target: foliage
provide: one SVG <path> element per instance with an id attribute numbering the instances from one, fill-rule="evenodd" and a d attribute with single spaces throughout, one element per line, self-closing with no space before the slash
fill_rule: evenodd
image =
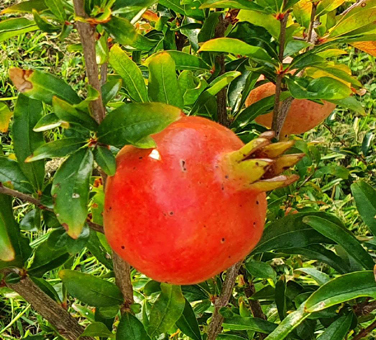
<path id="1" fill-rule="evenodd" d="M 322 125 L 301 136 L 294 136 L 296 151 L 307 155 L 295 168 L 302 179 L 289 187 L 270 192 L 267 225 L 262 240 L 245 261 L 239 273 L 230 303 L 218 311 L 224 317 L 223 330 L 217 339 L 360 339 L 358 335 L 375 321 L 376 284 L 374 276 L 376 195 L 374 134 L 376 100 L 374 51 L 376 3 L 370 0 L 346 13 L 352 1 L 268 0 L 98 0 L 84 1 L 89 18 L 76 17 L 71 0 L 29 0 L 15 4 L 5 1 L 0 24 L 0 89 L 0 264 L 0 337 L 7 339 L 60 339 L 58 332 L 9 288 L 28 275 L 37 286 L 85 326 L 85 336 L 101 339 L 206 339 L 215 304 L 227 273 L 193 286 L 173 286 L 153 281 L 133 269 L 131 273 L 135 301 L 124 310 L 122 293 L 116 285 L 111 251 L 103 234 L 89 227 L 101 225 L 104 195 L 100 172 L 114 175 L 116 152 L 127 143 L 142 148 L 151 148 L 156 145 L 151 136 L 179 118 L 181 110 L 186 114 L 203 116 L 216 121 L 223 121 L 219 98 L 226 94 L 226 112 L 230 127 L 247 143 L 266 129 L 253 120 L 273 110 L 275 96 L 266 98 L 248 108 L 244 104 L 250 91 L 266 81 L 258 81 L 260 74 L 273 83 L 281 81 L 282 101 L 290 97 L 335 103 L 339 106 Z M 86 83 L 82 49 L 76 29 L 77 22 L 90 22 L 96 31 L 96 61 L 103 68 L 101 93 Z M 92 104 L 102 96 L 108 114 L 102 122 L 93 115 Z M 12 201 L 3 189 L 19 193 Z M 371 336 L 372 327 L 364 334 Z M 308 38 L 317 34 L 315 42 Z"/>

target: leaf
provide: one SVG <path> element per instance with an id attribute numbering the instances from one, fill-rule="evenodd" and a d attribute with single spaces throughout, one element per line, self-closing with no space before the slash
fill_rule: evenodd
<path id="1" fill-rule="evenodd" d="M 194 55 L 193 55 L 179 51 L 171 50 L 160 52 L 151 56 L 144 62 L 147 67 L 153 59 L 158 55 L 166 53 L 174 60 L 175 64 L 177 70 L 193 70 L 191 71 L 200 70 L 209 70 L 210 66 L 201 59 Z"/>
<path id="2" fill-rule="evenodd" d="M 306 302 L 306 311 L 310 313 L 320 311 L 332 306 L 351 300 L 361 297 L 369 297 L 376 298 L 376 284 L 373 271 L 363 271 L 359 272 L 354 272 L 340 276 L 328 282 L 311 295 Z"/>
<path id="3" fill-rule="evenodd" d="M 115 336 L 107 327 L 104 323 L 100 322 L 94 322 L 87 326 L 86 328 L 82 334 L 81 333 L 80 337 L 96 337 L 111 338 L 115 338 Z"/>
<path id="4" fill-rule="evenodd" d="M 118 328 L 116 335 L 116 340 L 150 340 L 150 339 L 146 332 L 143 324 L 134 316 L 130 313 L 127 312 L 122 315 Z"/>
<path id="5" fill-rule="evenodd" d="M 342 225 L 339 220 L 338 223 L 334 223 L 321 217 L 315 216 L 307 216 L 303 218 L 303 222 L 309 225 L 323 235 L 329 238 L 343 247 L 348 253 L 352 257 L 362 266 L 367 269 L 372 269 L 374 265 L 374 262 L 372 258 L 355 237 L 346 227 Z"/>
<path id="6" fill-rule="evenodd" d="M 89 187 L 89 182 L 93 167 L 93 153 L 88 149 L 82 149 L 68 158 L 59 169 L 54 177 L 52 190 L 51 192 L 54 199 L 54 209 L 59 221 L 67 231 L 68 235 L 76 240 L 80 235 L 87 217 L 88 211 Z"/>
<path id="7" fill-rule="evenodd" d="M 50 11 L 54 14 L 56 18 L 63 22 L 67 19 L 67 16 L 65 12 L 64 6 L 62 0 L 48 0 L 46 1 L 45 1 Z"/>
<path id="8" fill-rule="evenodd" d="M 25 161 L 25 162 L 29 163 L 48 158 L 63 157 L 67 156 L 75 152 L 81 148 L 86 144 L 86 141 L 81 138 L 72 137 L 66 138 L 54 141 L 43 145 L 36 149 L 33 154 L 30 155 Z"/>
<path id="9" fill-rule="evenodd" d="M 121 9 L 121 10 L 125 11 L 140 10 L 143 8 L 145 8 L 149 7 L 154 4 L 157 0 L 116 0 L 112 8 L 112 9 L 117 10 Z"/>
<path id="10" fill-rule="evenodd" d="M 44 141 L 43 134 L 34 132 L 33 129 L 42 116 L 43 108 L 41 101 L 34 100 L 20 94 L 17 100 L 14 112 L 14 120 L 12 128 L 13 136 L 14 149 L 18 162 L 20 168 L 32 184 L 37 190 L 41 190 L 44 182 L 44 162 L 42 161 L 36 162 L 31 164 L 25 163 L 26 158 L 33 153 L 38 148 L 44 145 Z"/>
<path id="11" fill-rule="evenodd" d="M 40 229 L 41 219 L 40 210 L 38 209 L 34 209 L 25 214 L 25 215 L 21 221 L 20 224 L 20 228 L 21 230 L 32 231 L 37 231 Z"/>
<path id="12" fill-rule="evenodd" d="M 268 264 L 263 262 L 248 260 L 245 264 L 246 269 L 250 274 L 256 278 L 264 278 L 266 279 L 270 278 L 274 280 L 276 279 L 276 273 L 272 267 Z"/>
<path id="13" fill-rule="evenodd" d="M 186 299 L 185 301 L 185 305 L 183 313 L 180 318 L 176 323 L 176 325 L 182 332 L 183 333 L 192 339 L 196 340 L 200 340 L 202 339 L 198 323 L 194 312 L 190 304 Z"/>
<path id="14" fill-rule="evenodd" d="M 262 13 L 258 11 L 245 10 L 241 10 L 239 13 L 237 18 L 241 21 L 245 21 L 249 22 L 254 25 L 264 27 L 274 38 L 278 40 L 280 35 L 280 23 L 278 19 L 274 15 L 270 14 Z"/>
<path id="15" fill-rule="evenodd" d="M 376 56 L 376 42 L 374 41 L 365 41 L 363 42 L 358 42 L 351 44 L 352 46 L 356 48 L 373 56 Z"/>
<path id="16" fill-rule="evenodd" d="M 9 266 L 15 266 L 20 268 L 24 267 L 24 263 L 31 254 L 31 249 L 29 245 L 29 240 L 23 237 L 20 232 L 19 226 L 14 219 L 12 207 L 12 197 L 0 194 L 0 261 L 6 261 Z"/>
<path id="17" fill-rule="evenodd" d="M 38 28 L 34 21 L 31 21 L 27 19 L 23 18 L 10 18 L 12 19 L 8 19 L 0 21 L 0 42 L 1 42 L 12 37 L 20 35 L 29 32 L 37 30 Z"/>
<path id="18" fill-rule="evenodd" d="M 148 95 L 146 85 L 140 69 L 131 59 L 120 47 L 119 45 L 115 45 L 111 48 L 110 53 L 109 62 L 116 72 L 120 75 L 124 82 L 124 85 L 128 92 L 128 93 L 133 100 L 139 102 L 148 102 Z"/>
<path id="19" fill-rule="evenodd" d="M 376 190 L 364 181 L 359 181 L 352 184 L 351 187 L 351 191 L 354 197 L 357 208 L 363 220 L 369 228 L 373 235 L 376 236 Z"/>
<path id="20" fill-rule="evenodd" d="M 123 297 L 118 287 L 114 284 L 108 281 L 96 277 L 92 275 L 86 274 L 76 271 L 66 269 L 59 272 L 59 277 L 63 282 L 69 294 L 86 304 L 96 307 L 107 307 L 119 305 L 123 303 Z"/>
<path id="21" fill-rule="evenodd" d="M 40 16 L 38 12 L 35 10 L 32 11 L 35 22 L 39 28 L 40 29 L 45 32 L 50 33 L 56 32 L 56 31 L 60 30 L 60 26 L 56 26 L 47 21 L 44 17 Z"/>
<path id="22" fill-rule="evenodd" d="M 102 97 L 104 105 L 108 104 L 108 103 L 116 97 L 122 86 L 122 79 L 119 79 L 115 77 L 109 77 L 109 80 L 103 85 L 101 89 L 102 93 Z"/>
<path id="23" fill-rule="evenodd" d="M 236 330 L 245 330 L 254 331 L 265 334 L 271 333 L 275 329 L 277 325 L 271 322 L 266 321 L 258 318 L 250 317 L 233 316 L 229 318 L 225 318 L 223 323 L 223 327 L 227 329 Z"/>
<path id="24" fill-rule="evenodd" d="M 40 70 L 25 70 L 18 68 L 10 68 L 10 77 L 13 83 L 19 91 L 30 98 L 39 100 L 51 105 L 53 97 L 56 96 L 66 101 L 71 104 L 79 104 L 81 100 L 73 89 L 63 80 L 51 74 L 39 71 Z"/>
<path id="25" fill-rule="evenodd" d="M 149 51 L 159 42 L 154 40 L 149 39 L 138 33 L 134 27 L 127 19 L 114 16 L 112 16 L 109 22 L 103 24 L 103 26 L 108 33 L 115 38 L 117 42 L 123 45 L 130 46 L 142 51 Z"/>
<path id="26" fill-rule="evenodd" d="M 205 51 L 210 52 L 220 52 L 231 53 L 237 55 L 244 55 L 249 57 L 264 64 L 274 64 L 274 62 L 266 51 L 260 47 L 252 46 L 240 40 L 231 38 L 217 38 L 204 43 L 200 49 L 200 53 Z"/>
<path id="27" fill-rule="evenodd" d="M 278 326 L 272 333 L 265 338 L 265 340 L 282 340 L 286 338 L 290 333 L 306 319 L 309 315 L 310 314 L 305 311 L 305 304 L 302 304 L 297 310 L 289 314 Z"/>
<path id="28" fill-rule="evenodd" d="M 92 131 L 97 131 L 98 125 L 94 118 L 85 112 L 80 111 L 73 106 L 67 102 L 55 96 L 52 98 L 52 103 L 55 115 L 60 118 L 60 119 L 69 123 L 75 123 L 83 127 Z"/>
<path id="29" fill-rule="evenodd" d="M 320 337 L 320 340 L 341 340 L 345 339 L 347 335 L 353 321 L 353 315 L 354 314 L 350 313 L 346 315 L 344 315 L 336 320 L 328 327 L 325 330 Z"/>
<path id="30" fill-rule="evenodd" d="M 51 284 L 47 281 L 43 279 L 30 276 L 30 279 L 45 293 L 51 298 L 56 301 L 56 302 L 61 303 L 61 301 L 58 294 Z"/>
<path id="31" fill-rule="evenodd" d="M 31 13 L 34 8 L 37 12 L 41 12 L 47 9 L 47 7 L 45 3 L 45 0 L 31 0 L 29 1 L 24 1 L 15 5 L 8 7 L 2 11 L 1 10 L 1 14 L 16 13 L 22 13 L 26 12 L 27 13 Z"/>
<path id="32" fill-rule="evenodd" d="M 246 0 L 207 0 L 199 7 L 202 8 L 226 8 L 241 9 L 258 10 L 262 10 L 262 7 L 258 6 L 254 2 L 250 2 Z"/>
<path id="33" fill-rule="evenodd" d="M 328 100 L 328 101 L 344 108 L 346 108 L 354 111 L 361 114 L 361 115 L 365 115 L 366 114 L 361 102 L 357 100 L 354 96 L 353 96 L 342 99 L 336 100 Z"/>
<path id="34" fill-rule="evenodd" d="M 318 4 L 316 12 L 317 17 L 318 16 L 320 16 L 326 13 L 330 12 L 334 10 L 340 6 L 346 1 L 344 0 L 323 0 Z"/>
<path id="35" fill-rule="evenodd" d="M 29 193 L 29 194 L 34 192 L 33 188 L 29 181 L 22 171 L 18 163 L 18 162 L 6 157 L 0 157 L 0 183 L 5 186 L 18 191 L 25 193 Z"/>
<path id="36" fill-rule="evenodd" d="M 149 83 L 148 90 L 150 99 L 155 102 L 165 103 L 171 105 L 182 108 L 184 105 L 176 73 L 175 63 L 171 56 L 167 53 L 163 52 L 154 57 L 149 64 Z"/>
<path id="37" fill-rule="evenodd" d="M 299 269 L 295 269 L 295 271 L 303 272 L 304 273 L 311 276 L 319 285 L 322 285 L 328 282 L 330 279 L 328 275 L 314 268 L 297 268 Z"/>
<path id="38" fill-rule="evenodd" d="M 37 123 L 34 127 L 33 130 L 35 132 L 42 132 L 62 126 L 62 125 L 66 127 L 68 124 L 62 120 L 61 120 L 53 113 L 42 116 L 42 117 Z"/>
<path id="39" fill-rule="evenodd" d="M 131 144 L 136 143 L 148 136 L 160 132 L 170 124 L 181 118 L 181 110 L 175 107 L 161 103 L 132 103 L 124 105 L 113 111 L 106 117 L 100 126 L 98 132 L 98 136 L 99 142 L 120 148 L 127 144 Z"/>
<path id="40" fill-rule="evenodd" d="M 150 323 L 148 329 L 148 333 L 152 338 L 156 336 L 165 332 L 169 331 L 172 326 L 179 320 L 184 310 L 185 306 L 185 300 L 181 290 L 180 286 L 171 285 L 163 283 L 161 285 L 161 293 L 156 301 L 153 306 L 150 313 Z"/>
<path id="41" fill-rule="evenodd" d="M 334 100 L 343 99 L 349 97 L 352 93 L 351 88 L 346 85 L 342 82 L 333 78 L 329 77 L 325 77 L 314 79 L 311 82 L 307 79 L 288 76 L 286 79 L 288 87 L 293 97 L 297 99 L 317 99 Z"/>
<path id="42" fill-rule="evenodd" d="M 116 170 L 116 161 L 115 157 L 109 149 L 105 147 L 101 146 L 97 146 L 94 150 L 94 158 L 97 163 L 108 176 L 112 176 L 115 174 Z"/>
<path id="43" fill-rule="evenodd" d="M 362 143 L 362 152 L 364 156 L 367 156 L 370 150 L 372 150 L 373 143 L 374 139 L 375 136 L 373 132 L 367 132 L 365 136 Z"/>
<path id="44" fill-rule="evenodd" d="M 3 133 L 4 133 L 8 132 L 8 128 L 9 126 L 10 120 L 13 114 L 13 112 L 11 112 L 6 104 L 2 103 L 0 103 L 0 132 Z"/>

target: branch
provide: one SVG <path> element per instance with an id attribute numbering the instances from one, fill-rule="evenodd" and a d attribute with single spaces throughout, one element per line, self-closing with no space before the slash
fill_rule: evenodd
<path id="1" fill-rule="evenodd" d="M 95 36 L 96 32 L 96 28 L 88 23 L 77 21 L 77 27 L 80 37 L 83 48 L 85 62 L 88 79 L 90 85 L 99 92 L 99 98 L 89 104 L 94 118 L 99 123 L 103 120 L 105 116 L 105 112 L 102 101 L 100 81 L 99 80 L 99 75 L 98 66 L 96 62 L 96 51 L 95 46 L 96 40 Z M 76 16 L 83 18 L 87 18 L 88 17 L 85 11 L 85 0 L 74 0 L 74 7 Z"/>
<path id="2" fill-rule="evenodd" d="M 376 319 L 372 324 L 358 333 L 353 339 L 354 340 L 358 340 L 362 339 L 372 332 L 376 327 Z"/>
<path id="3" fill-rule="evenodd" d="M 220 308 L 227 306 L 232 295 L 234 286 L 235 286 L 235 281 L 238 275 L 239 270 L 242 264 L 242 261 L 237 263 L 233 266 L 228 269 L 227 273 L 226 278 L 223 285 L 221 295 L 216 299 L 215 304 L 215 309 L 209 327 L 207 340 L 215 340 L 220 332 L 224 318 L 219 312 Z"/>
<path id="4" fill-rule="evenodd" d="M 342 13 L 341 14 L 341 15 L 345 15 L 351 11 L 353 9 L 359 6 L 365 6 L 367 0 L 357 0 L 357 2 L 352 5 L 348 8 Z"/>
<path id="5" fill-rule="evenodd" d="M 112 256 L 115 276 L 117 286 L 118 286 L 122 293 L 124 298 L 124 304 L 122 309 L 122 313 L 130 309 L 130 305 L 134 303 L 133 294 L 133 289 L 131 279 L 131 269 L 130 265 L 121 258 L 117 253 L 113 252 Z"/>
<path id="6" fill-rule="evenodd" d="M 311 17 L 310 24 L 308 32 L 307 41 L 309 42 L 314 41 L 317 39 L 313 39 L 313 35 L 315 23 L 315 19 L 317 10 L 317 7 L 318 3 L 314 2 L 312 2 L 312 6 Z"/>
<path id="7" fill-rule="evenodd" d="M 12 284 L 7 284 L 8 287 L 15 291 L 27 301 L 38 313 L 52 324 L 57 330 L 61 336 L 68 340 L 76 340 L 84 332 L 84 328 L 78 324 L 77 320 L 70 315 L 65 309 L 46 294 L 27 276 L 20 281 L 20 282 Z M 81 337 L 80 340 L 95 340 L 91 337 Z"/>
<path id="8" fill-rule="evenodd" d="M 33 204 L 40 209 L 43 210 L 49 211 L 55 213 L 53 209 L 47 207 L 42 204 L 41 201 L 31 196 L 9 188 L 3 186 L 0 181 L 0 194 L 4 194 L 10 196 L 20 199 L 23 201 L 28 202 Z M 103 227 L 100 225 L 89 221 L 86 222 L 92 230 L 102 233 L 104 233 Z"/>

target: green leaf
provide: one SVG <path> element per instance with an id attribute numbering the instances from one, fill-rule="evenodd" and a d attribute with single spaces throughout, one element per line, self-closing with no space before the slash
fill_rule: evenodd
<path id="1" fill-rule="evenodd" d="M 186 299 L 185 301 L 185 305 L 183 313 L 180 318 L 176 323 L 176 326 L 186 335 L 195 340 L 200 340 L 202 339 L 198 323 L 194 312 L 190 304 Z"/>
<path id="2" fill-rule="evenodd" d="M 262 8 L 254 3 L 246 0 L 206 0 L 201 6 L 200 8 L 227 8 L 242 9 L 257 10 L 261 10 Z"/>
<path id="3" fill-rule="evenodd" d="M 75 152 L 81 148 L 86 144 L 86 141 L 81 138 L 71 137 L 70 138 L 66 138 L 54 141 L 43 145 L 36 149 L 33 154 L 30 155 L 25 161 L 28 163 L 34 162 L 42 159 L 58 157 L 64 157 L 69 155 Z"/>
<path id="4" fill-rule="evenodd" d="M 303 222 L 309 225 L 323 235 L 329 238 L 343 247 L 348 253 L 352 257 L 362 266 L 367 269 L 372 269 L 374 265 L 374 262 L 372 258 L 368 253 L 361 245 L 352 232 L 349 231 L 346 227 L 342 225 L 340 221 L 336 223 L 328 220 L 324 218 L 316 216 L 307 216 L 303 218 Z"/>
<path id="5" fill-rule="evenodd" d="M 25 214 L 25 215 L 21 221 L 20 224 L 20 228 L 21 230 L 32 231 L 37 231 L 40 229 L 41 219 L 40 210 L 38 209 L 34 209 Z"/>
<path id="6" fill-rule="evenodd" d="M 345 339 L 347 335 L 353 321 L 353 315 L 354 314 L 350 313 L 348 314 L 343 316 L 334 321 L 322 334 L 319 339 L 322 340 L 341 340 Z"/>
<path id="7" fill-rule="evenodd" d="M 155 0 L 116 0 L 112 8 L 113 10 L 117 10 L 121 9 L 122 11 L 126 11 L 141 10 L 142 8 L 146 8 L 151 6 L 152 5 L 157 1 Z"/>
<path id="8" fill-rule="evenodd" d="M 38 12 L 35 10 L 32 11 L 35 22 L 41 30 L 48 33 L 52 33 L 57 31 L 61 29 L 60 28 L 59 26 L 56 26 L 47 21 L 44 17 L 40 16 Z"/>
<path id="9" fill-rule="evenodd" d="M 270 278 L 274 280 L 276 279 L 276 273 L 272 267 L 268 264 L 267 263 L 249 260 L 245 264 L 246 269 L 250 274 L 256 278 L 264 278 L 266 279 Z"/>
<path id="10" fill-rule="evenodd" d="M 96 131 L 98 127 L 97 122 L 90 115 L 85 112 L 79 111 L 73 106 L 67 102 L 55 96 L 52 98 L 52 103 L 55 115 L 60 118 L 60 119 L 69 123 L 75 123 L 79 125 L 92 131 Z"/>
<path id="11" fill-rule="evenodd" d="M 68 124 L 62 120 L 61 120 L 53 113 L 52 113 L 42 116 L 42 117 L 37 123 L 34 127 L 33 130 L 35 132 L 41 132 L 48 131 L 48 130 L 56 128 L 63 125 L 63 126 L 67 127 Z"/>
<path id="12" fill-rule="evenodd" d="M 25 193 L 33 193 L 34 191 L 32 186 L 27 178 L 22 171 L 18 163 L 17 162 L 6 157 L 0 157 L 0 183 L 5 186 L 18 191 Z"/>
<path id="13" fill-rule="evenodd" d="M 0 133 L 6 133 L 8 130 L 9 125 L 11 117 L 12 117 L 13 113 L 14 112 L 10 111 L 7 105 L 3 103 L 0 103 Z"/>
<path id="14" fill-rule="evenodd" d="M 354 299 L 362 297 L 369 297 L 376 298 L 376 284 L 374 275 L 372 271 L 362 271 L 360 272 L 354 272 L 340 276 L 328 282 L 311 295 L 306 302 L 306 311 L 310 313 L 320 311 L 332 306 Z"/>
<path id="15" fill-rule="evenodd" d="M 330 279 L 328 275 L 314 268 L 299 268 L 294 270 L 297 271 L 302 272 L 313 277 L 314 280 L 320 285 L 322 285 L 328 282 Z"/>
<path id="16" fill-rule="evenodd" d="M 88 250 L 95 256 L 97 260 L 101 263 L 107 268 L 111 270 L 113 270 L 113 265 L 112 261 L 108 258 L 110 254 L 108 254 L 106 250 L 100 241 L 98 237 L 100 234 L 92 230 L 90 232 L 90 237 L 87 246 Z"/>
<path id="17" fill-rule="evenodd" d="M 330 12 L 334 10 L 340 6 L 346 1 L 344 0 L 324 0 L 320 1 L 317 7 L 316 14 L 318 16 L 320 16 L 326 13 Z"/>
<path id="18" fill-rule="evenodd" d="M 210 87 L 206 90 L 209 94 L 214 95 L 218 94 L 221 90 L 229 84 L 235 79 L 238 78 L 241 74 L 241 72 L 235 71 L 229 71 L 219 76 L 209 85 Z"/>
<path id="19" fill-rule="evenodd" d="M 249 22 L 254 25 L 264 27 L 275 39 L 279 40 L 280 32 L 280 22 L 274 15 L 270 14 L 263 13 L 258 11 L 246 10 L 241 10 L 239 13 L 237 18 L 241 21 L 245 21 Z"/>
<path id="20" fill-rule="evenodd" d="M 361 102 L 357 100 L 354 96 L 353 96 L 342 99 L 336 100 L 327 100 L 330 102 L 340 106 L 344 108 L 346 108 L 361 114 L 361 115 L 365 115 L 366 114 Z"/>
<path id="21" fill-rule="evenodd" d="M 275 285 L 275 302 L 277 307 L 278 313 L 280 320 L 282 320 L 286 317 L 287 313 L 287 309 L 286 288 L 286 279 L 284 275 L 282 275 Z"/>
<path id="22" fill-rule="evenodd" d="M 102 97 L 104 105 L 108 104 L 108 103 L 116 97 L 122 86 L 122 79 L 118 79 L 117 77 L 109 77 L 109 80 L 103 85 L 101 89 L 102 93 Z"/>
<path id="23" fill-rule="evenodd" d="M 65 21 L 67 18 L 67 17 L 62 0 L 49 0 L 45 1 L 49 9 L 55 16 L 55 17 L 61 21 Z"/>
<path id="24" fill-rule="evenodd" d="M 11 266 L 23 267 L 24 263 L 31 254 L 31 249 L 29 245 L 29 240 L 23 237 L 20 232 L 19 226 L 14 219 L 12 207 L 12 197 L 0 194 L 0 261 L 6 261 Z"/>
<path id="25" fill-rule="evenodd" d="M 231 38 L 217 38 L 204 43 L 200 49 L 200 53 L 205 51 L 210 52 L 220 52 L 231 53 L 237 55 L 244 55 L 249 57 L 264 64 L 273 64 L 275 63 L 269 55 L 265 50 L 261 48 L 256 46 L 252 46 L 240 40 Z"/>
<path id="26" fill-rule="evenodd" d="M 0 42 L 1 42 L 12 37 L 20 35 L 29 32 L 37 30 L 38 28 L 34 21 L 31 21 L 27 19 L 23 18 L 10 18 L 12 19 L 8 19 L 0 21 Z"/>
<path id="27" fill-rule="evenodd" d="M 282 340 L 286 338 L 290 333 L 306 319 L 309 315 L 310 314 L 305 311 L 305 304 L 302 304 L 297 310 L 289 314 L 278 326 L 272 333 L 265 338 L 265 340 Z"/>
<path id="28" fill-rule="evenodd" d="M 114 69 L 121 77 L 123 79 L 125 88 L 127 89 L 128 93 L 133 100 L 139 102 L 148 102 L 148 95 L 146 85 L 140 69 L 131 59 L 120 47 L 119 45 L 116 45 L 111 48 L 110 54 L 109 61 L 111 65 Z"/>
<path id="29" fill-rule="evenodd" d="M 115 174 L 116 170 L 116 161 L 115 157 L 110 150 L 106 147 L 101 146 L 97 146 L 94 150 L 94 158 L 97 163 L 108 176 L 112 176 Z"/>
<path id="30" fill-rule="evenodd" d="M 179 70 L 210 70 L 210 66 L 201 59 L 196 56 L 186 53 L 180 51 L 170 50 L 160 52 L 151 56 L 144 62 L 147 67 L 153 59 L 157 56 L 161 54 L 165 53 L 169 54 L 172 59 L 174 60 L 176 69 Z"/>
<path id="31" fill-rule="evenodd" d="M 372 150 L 373 143 L 374 139 L 375 136 L 373 132 L 367 132 L 365 136 L 362 143 L 362 150 L 363 156 L 367 156 L 370 150 Z"/>
<path id="32" fill-rule="evenodd" d="M 59 221 L 67 231 L 68 235 L 75 239 L 77 239 L 81 233 L 88 214 L 89 182 L 93 167 L 93 153 L 88 149 L 82 149 L 68 158 L 59 169 L 54 177 L 52 190 L 51 192 L 54 199 L 54 209 Z"/>
<path id="33" fill-rule="evenodd" d="M 118 328 L 116 335 L 116 340 L 150 340 L 150 339 L 146 332 L 143 324 L 134 316 L 130 313 L 125 312 L 122 316 Z"/>
<path id="34" fill-rule="evenodd" d="M 32 184 L 37 190 L 41 190 L 44 182 L 44 162 L 42 161 L 36 162 L 31 164 L 25 163 L 26 158 L 35 152 L 36 149 L 44 145 L 44 141 L 43 134 L 34 132 L 33 129 L 42 116 L 43 108 L 41 101 L 33 100 L 21 94 L 18 97 L 14 112 L 14 120 L 12 129 L 13 135 L 14 150 L 21 169 Z"/>
<path id="35" fill-rule="evenodd" d="M 111 338 L 115 338 L 115 334 L 112 333 L 103 322 L 94 322 L 87 326 L 86 328 L 82 334 L 81 333 L 80 337 L 96 337 Z"/>
<path id="36" fill-rule="evenodd" d="M 357 208 L 363 220 L 369 228 L 373 235 L 376 236 L 376 190 L 364 181 L 359 181 L 351 185 L 351 191 L 354 197 Z"/>
<path id="37" fill-rule="evenodd" d="M 153 306 L 150 313 L 150 323 L 148 329 L 148 334 L 152 337 L 154 337 L 165 332 L 169 331 L 172 326 L 179 320 L 184 310 L 185 306 L 185 300 L 181 290 L 180 286 L 171 285 L 163 283 L 161 285 L 161 293 L 156 301 Z"/>
<path id="38" fill-rule="evenodd" d="M 352 89 L 342 82 L 333 78 L 325 77 L 317 78 L 311 81 L 307 79 L 295 77 L 293 78 L 289 76 L 286 79 L 288 87 L 293 97 L 297 99 L 317 99 L 334 100 L 343 99 L 349 97 L 352 93 Z"/>
<path id="39" fill-rule="evenodd" d="M 30 276 L 30 279 L 44 292 L 50 297 L 54 300 L 59 303 L 61 303 L 61 301 L 58 294 L 51 284 L 47 281 L 43 279 Z"/>
<path id="40" fill-rule="evenodd" d="M 148 51 L 154 47 L 158 42 L 154 40 L 149 39 L 138 33 L 134 27 L 127 19 L 113 16 L 111 16 L 111 20 L 103 25 L 103 26 L 109 34 L 115 38 L 117 42 L 123 45 L 130 46 L 142 51 Z"/>
<path id="41" fill-rule="evenodd" d="M 59 277 L 63 282 L 69 294 L 86 304 L 96 307 L 107 307 L 119 305 L 123 303 L 123 297 L 118 287 L 114 284 L 108 281 L 96 277 L 92 275 L 86 274 L 76 271 L 66 269 L 59 272 Z"/>
<path id="42" fill-rule="evenodd" d="M 19 91 L 30 98 L 39 100 L 51 105 L 53 97 L 56 96 L 66 101 L 71 104 L 79 104 L 81 100 L 73 89 L 63 80 L 51 74 L 39 71 L 40 70 L 28 70 L 28 71 L 17 68 L 12 68 L 10 71 L 10 77 L 13 83 Z"/>
<path id="43" fill-rule="evenodd" d="M 276 328 L 276 324 L 258 318 L 250 317 L 233 316 L 229 318 L 225 318 L 223 323 L 223 327 L 227 329 L 234 330 L 243 330 L 254 331 L 265 334 L 269 334 Z"/>
<path id="44" fill-rule="evenodd" d="M 163 52 L 153 57 L 148 66 L 149 68 L 149 84 L 148 89 L 149 93 L 149 97 L 152 101 L 164 103 L 178 107 L 183 108 L 184 105 L 176 73 L 176 69 L 174 59 L 167 53 Z"/>
<path id="45" fill-rule="evenodd" d="M 150 135 L 160 132 L 170 124 L 181 118 L 181 110 L 175 107 L 161 103 L 133 103 L 124 105 L 113 111 L 106 117 L 100 126 L 98 132 L 99 142 L 120 148 L 127 144 L 131 144 L 136 143 L 141 140 Z"/>
<path id="46" fill-rule="evenodd" d="M 45 3 L 45 0 L 32 0 L 28 1 L 24 1 L 15 5 L 8 7 L 1 12 L 1 14 L 16 13 L 31 13 L 33 9 L 34 9 L 39 12 L 43 11 L 47 9 L 47 7 Z"/>

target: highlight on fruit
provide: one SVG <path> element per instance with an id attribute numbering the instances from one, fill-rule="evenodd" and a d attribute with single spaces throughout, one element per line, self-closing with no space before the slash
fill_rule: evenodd
<path id="1" fill-rule="evenodd" d="M 272 143 L 274 132 L 267 132 L 245 145 L 231 130 L 205 118 L 185 116 L 154 136 L 157 147 L 153 149 L 140 149 L 133 146 L 125 146 L 117 156 L 117 170 L 114 176 L 108 178 L 106 188 L 104 218 L 105 233 L 111 247 L 125 260 L 142 273 L 157 281 L 186 285 L 202 282 L 214 276 L 244 258 L 256 246 L 262 235 L 266 216 L 267 202 L 265 192 L 289 185 L 298 179 L 298 175 L 287 175 L 283 172 L 296 164 L 304 154 L 285 154 L 294 145 L 293 141 Z"/>

